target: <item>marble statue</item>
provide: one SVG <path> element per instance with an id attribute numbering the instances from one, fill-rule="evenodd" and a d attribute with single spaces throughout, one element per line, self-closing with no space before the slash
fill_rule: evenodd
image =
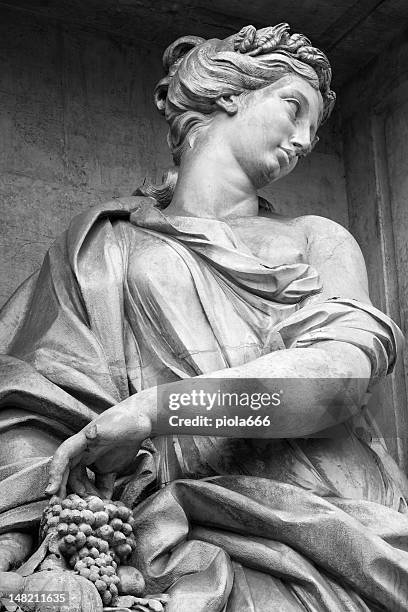
<path id="1" fill-rule="evenodd" d="M 162 185 L 145 184 L 134 196 L 118 199 L 78 216 L 50 249 L 40 272 L 29 278 L 3 308 L 0 321 L 1 365 L 0 372 L 0 533 L 21 543 L 20 556 L 5 555 L 0 569 L 6 571 L 24 561 L 36 546 L 35 533 L 48 496 L 72 492 L 124 499 L 134 510 L 136 547 L 131 563 L 141 571 L 151 592 L 168 593 L 167 612 L 222 612 L 317 610 L 321 611 L 406 610 L 408 606 L 408 482 L 382 444 L 370 436 L 370 418 L 363 409 L 372 386 L 392 370 L 402 345 L 402 334 L 392 320 L 370 304 L 364 260 L 356 242 L 346 229 L 326 218 L 310 215 L 294 218 L 275 213 L 256 191 L 293 171 L 299 159 L 312 151 L 320 124 L 329 117 L 335 101 L 328 58 L 302 34 L 291 34 L 287 23 L 257 31 L 252 25 L 223 40 L 184 36 L 168 47 L 164 55 L 165 76 L 156 87 L 155 102 L 169 124 L 169 143 L 175 164 Z M 294 384 L 284 403 L 270 413 L 270 425 L 244 437 L 198 425 L 178 435 L 166 420 L 167 407 L 158 402 L 157 386 L 167 384 L 170 389 L 193 377 L 222 380 L 231 393 L 237 379 L 277 380 L 309 379 L 308 393 L 300 393 Z M 343 393 L 345 380 L 354 381 L 350 395 Z"/>

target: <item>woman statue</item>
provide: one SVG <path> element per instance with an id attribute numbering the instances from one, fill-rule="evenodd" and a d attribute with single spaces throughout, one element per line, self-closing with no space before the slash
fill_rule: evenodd
<path id="1" fill-rule="evenodd" d="M 292 172 L 300 158 L 312 150 L 320 124 L 329 117 L 336 97 L 330 89 L 331 70 L 327 57 L 300 34 L 290 34 L 287 23 L 257 31 L 252 25 L 225 40 L 184 37 L 172 44 L 164 53 L 165 78 L 157 85 L 155 102 L 169 124 L 169 141 L 176 167 L 161 186 L 147 185 L 135 196 L 116 200 L 75 218 L 67 232 L 51 248 L 39 274 L 27 280 L 4 308 L 0 330 L 4 356 L 1 369 L 2 435 L 0 499 L 0 530 L 20 535 L 36 525 L 48 494 L 65 494 L 67 487 L 81 494 L 97 491 L 105 497 L 118 494 L 135 508 L 137 548 L 131 561 L 144 573 L 150 590 L 170 593 L 169 611 L 407 610 L 408 603 L 408 552 L 407 481 L 380 443 L 372 441 L 363 408 L 372 385 L 393 369 L 402 335 L 393 322 L 370 304 L 364 260 L 354 238 L 339 224 L 313 215 L 291 218 L 270 211 L 256 190 Z M 176 428 L 169 423 L 169 407 L 159 398 L 158 385 L 176 394 L 189 382 L 200 388 L 200 379 L 222 379 L 223 391 L 234 392 L 243 379 L 262 379 L 262 390 L 276 391 L 276 379 L 287 379 L 284 401 L 269 410 L 268 427 L 218 430 L 211 422 Z M 212 407 L 212 420 L 225 414 L 221 405 Z"/>

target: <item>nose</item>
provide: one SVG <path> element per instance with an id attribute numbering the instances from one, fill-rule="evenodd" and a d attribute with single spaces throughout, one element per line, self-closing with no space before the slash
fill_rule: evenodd
<path id="1" fill-rule="evenodd" d="M 296 129 L 295 133 L 293 135 L 290 140 L 292 146 L 296 151 L 296 155 L 301 156 L 306 155 L 311 152 L 312 146 L 310 131 L 309 126 L 299 124 Z"/>

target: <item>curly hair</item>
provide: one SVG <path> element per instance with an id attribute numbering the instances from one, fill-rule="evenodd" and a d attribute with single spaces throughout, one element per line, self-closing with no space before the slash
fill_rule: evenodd
<path id="1" fill-rule="evenodd" d="M 220 96 L 239 95 L 265 87 L 290 74 L 296 74 L 304 78 L 321 93 L 323 101 L 323 112 L 321 123 L 329 117 L 335 102 L 335 93 L 330 90 L 331 68 L 325 53 L 312 46 L 310 40 L 301 34 L 289 34 L 289 24 L 281 24 L 258 30 L 252 26 L 246 26 L 238 33 L 224 40 L 214 39 L 206 40 L 200 37 L 188 36 L 180 38 L 167 48 L 162 59 L 166 75 L 155 87 L 155 102 L 158 109 L 165 117 L 169 125 L 168 141 L 175 165 L 165 176 L 162 185 L 145 183 L 134 194 L 152 196 L 163 207 L 170 203 L 173 195 L 182 154 L 192 143 L 196 134 L 211 121 L 213 113 L 218 109 L 217 100 Z"/>

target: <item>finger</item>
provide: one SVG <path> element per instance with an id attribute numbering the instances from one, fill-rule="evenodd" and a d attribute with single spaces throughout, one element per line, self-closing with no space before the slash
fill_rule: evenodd
<path id="1" fill-rule="evenodd" d="M 86 437 L 79 432 L 79 433 L 67 439 L 57 450 L 51 463 L 49 474 L 49 483 L 46 489 L 47 495 L 53 495 L 59 490 L 62 485 L 66 486 L 68 475 L 65 475 L 66 470 L 70 468 L 73 462 L 78 463 L 84 450 L 85 450 L 87 442 Z M 63 484 L 63 478 L 65 482 Z"/>
<path id="2" fill-rule="evenodd" d="M 102 499 L 112 499 L 114 484 L 116 479 L 116 475 L 115 471 L 110 473 L 95 473 L 95 484 L 97 488 Z"/>
<path id="3" fill-rule="evenodd" d="M 90 480 L 88 476 L 86 468 L 83 464 L 80 464 L 71 469 L 68 480 L 68 483 L 72 491 L 84 497 L 88 495 L 100 495 L 97 489 Z"/>
<path id="4" fill-rule="evenodd" d="M 70 471 L 68 467 L 65 471 L 62 477 L 60 488 L 57 490 L 57 494 L 61 499 L 65 499 L 65 498 L 67 494 L 66 490 L 67 486 L 67 483 Z"/>

